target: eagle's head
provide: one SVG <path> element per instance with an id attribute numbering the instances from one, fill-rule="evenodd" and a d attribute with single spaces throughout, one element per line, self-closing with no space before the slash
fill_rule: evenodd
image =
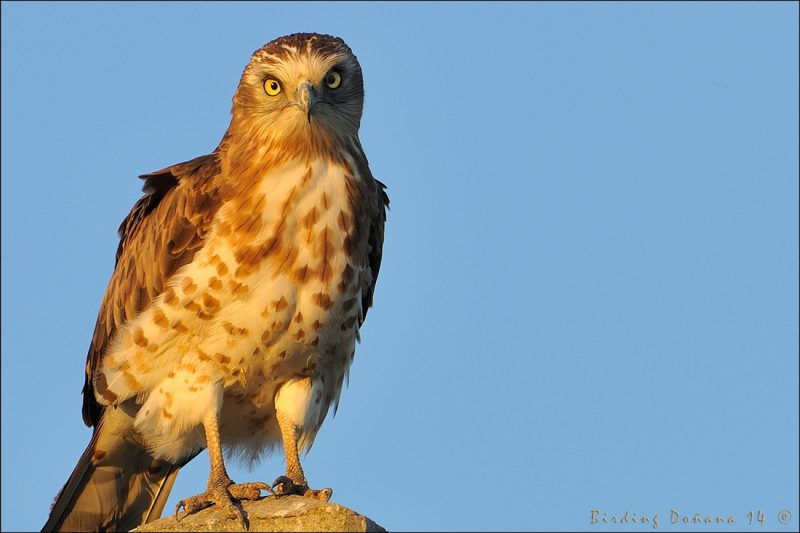
<path id="1" fill-rule="evenodd" d="M 234 133 L 251 136 L 248 142 L 258 144 L 268 150 L 281 149 L 293 152 L 327 152 L 341 141 L 357 137 L 363 106 L 363 80 L 361 68 L 355 56 L 342 39 L 326 35 L 311 33 L 298 33 L 275 39 L 256 51 L 245 69 L 233 99 L 232 118 L 229 134 Z"/>

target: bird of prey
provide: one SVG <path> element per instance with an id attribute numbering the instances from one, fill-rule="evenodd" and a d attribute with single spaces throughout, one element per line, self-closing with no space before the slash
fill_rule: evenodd
<path id="1" fill-rule="evenodd" d="M 363 76 L 358 60 L 341 38 L 307 32 L 280 37 L 255 51 L 233 96 L 231 123 L 214 152 L 143 176 L 144 194 L 121 224 L 115 268 L 102 301 L 87 358 L 83 396 L 83 421 L 94 428 L 91 441 L 52 507 L 45 531 L 125 531 L 159 517 L 179 469 L 207 447 L 211 465 L 206 492 L 181 500 L 176 511 L 194 512 L 214 503 L 246 527 L 240 500 L 259 498 L 262 490 L 328 500 L 332 491 L 310 489 L 299 460 L 299 452 L 309 449 L 330 407 L 337 406 L 367 310 L 371 306 L 380 264 L 388 198 L 383 184 L 372 177 L 358 134 L 363 108 Z M 273 483 L 234 483 L 227 474 L 223 455 L 255 461 L 280 442 L 285 452 L 286 472 Z"/>

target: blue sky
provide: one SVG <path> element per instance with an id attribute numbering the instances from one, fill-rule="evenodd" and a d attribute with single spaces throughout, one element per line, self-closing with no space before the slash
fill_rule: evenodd
<path id="1" fill-rule="evenodd" d="M 2 530 L 38 530 L 91 435 L 79 418 L 84 360 L 102 294 L 113 267 L 117 226 L 140 195 L 138 175 L 212 151 L 228 126 L 231 97 L 252 51 L 277 36 L 303 30 L 342 36 L 358 56 L 365 75 L 366 100 L 361 137 L 374 174 L 388 185 L 391 202 L 379 285 L 338 415 L 326 422 L 303 465 L 313 485 L 334 487 L 334 500 L 364 513 L 389 529 L 604 530 L 610 525 L 590 524 L 591 512 L 659 517 L 661 529 L 669 528 L 670 513 L 734 516 L 737 529 L 798 529 L 798 4 L 794 3 L 385 3 L 78 3 L 2 3 Z M 170 501 L 202 491 L 209 470 L 206 453 L 183 469 Z M 236 481 L 272 480 L 284 470 L 280 454 L 251 471 L 230 469 Z M 765 526 L 747 525 L 750 511 L 764 513 Z M 732 530 L 731 526 L 679 526 L 681 530 Z M 781 510 L 791 511 L 789 525 L 777 522 Z M 638 523 L 619 530 L 652 530 Z"/>

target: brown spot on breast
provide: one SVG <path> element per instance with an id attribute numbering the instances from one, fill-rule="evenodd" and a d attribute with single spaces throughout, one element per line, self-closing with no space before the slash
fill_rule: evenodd
<path id="1" fill-rule="evenodd" d="M 209 280 L 209 287 L 213 290 L 218 291 L 223 289 L 223 284 L 220 280 L 220 279 L 215 276 L 212 276 Z"/>
<path id="2" fill-rule="evenodd" d="M 179 320 L 178 320 L 172 325 L 172 329 L 180 333 L 184 333 L 184 332 L 188 331 L 188 328 Z"/>
<path id="3" fill-rule="evenodd" d="M 236 326 L 230 322 L 224 320 L 223 327 L 229 335 L 233 335 L 246 336 L 251 332 L 246 328 L 240 328 Z"/>
<path id="4" fill-rule="evenodd" d="M 228 272 L 229 271 L 228 266 L 224 263 L 220 261 L 216 266 L 216 270 L 218 275 L 221 277 L 225 276 Z"/>
<path id="5" fill-rule="evenodd" d="M 319 330 L 323 323 L 320 322 L 318 318 L 317 320 L 316 319 L 313 324 L 312 322 L 312 328 L 315 330 Z"/>
<path id="6" fill-rule="evenodd" d="M 191 294 L 197 289 L 197 285 L 191 277 L 187 276 L 182 280 L 181 287 L 182 291 L 186 294 Z"/>
<path id="7" fill-rule="evenodd" d="M 300 323 L 303 321 L 303 317 L 302 312 L 298 312 L 294 319 L 294 320 L 296 323 Z"/>
<path id="8" fill-rule="evenodd" d="M 111 404 L 113 404 L 118 400 L 118 395 L 109 390 L 108 387 L 107 379 L 104 373 L 100 373 L 96 379 L 95 384 L 96 392 L 99 394 L 107 401 Z"/>
<path id="9" fill-rule="evenodd" d="M 147 339 L 144 335 L 142 327 L 137 326 L 132 332 L 134 343 L 139 346 L 143 347 L 147 347 L 149 341 Z"/>
<path id="10" fill-rule="evenodd" d="M 164 313 L 160 308 L 155 308 L 153 315 L 153 322 L 158 326 L 164 329 L 168 328 L 169 324 L 169 321 Z"/>
<path id="11" fill-rule="evenodd" d="M 173 416 L 167 409 L 163 409 L 162 412 L 163 417 L 167 419 L 171 419 Z"/>
<path id="12" fill-rule="evenodd" d="M 324 282 L 329 281 L 332 275 L 331 269 L 331 265 L 333 258 L 334 248 L 329 238 L 329 228 L 327 225 L 320 233 L 316 243 L 315 256 L 320 259 L 320 265 L 318 270 L 319 278 Z"/>
<path id="13" fill-rule="evenodd" d="M 175 307 L 179 305 L 179 300 L 176 294 L 174 289 L 171 287 L 165 291 L 164 296 L 164 302 L 171 307 Z"/>
<path id="14" fill-rule="evenodd" d="M 319 337 L 315 337 L 310 343 L 310 345 L 315 347 L 319 345 L 320 339 L 319 341 Z"/>
<path id="15" fill-rule="evenodd" d="M 220 308 L 220 301 L 207 293 L 203 295 L 203 303 L 206 308 L 210 311 L 214 311 Z"/>
<path id="16" fill-rule="evenodd" d="M 355 325 L 356 318 L 355 316 L 351 316 L 343 322 L 340 329 L 343 331 L 353 327 L 354 323 Z"/>
<path id="17" fill-rule="evenodd" d="M 169 378 L 173 378 L 175 377 L 175 373 L 174 371 L 170 371 L 167 376 Z"/>
<path id="18" fill-rule="evenodd" d="M 333 301 L 328 294 L 320 292 L 313 295 L 312 298 L 313 302 L 318 306 L 326 310 L 330 309 L 333 305 Z"/>
<path id="19" fill-rule="evenodd" d="M 194 386 L 190 386 L 188 389 L 188 391 L 193 392 L 195 392 L 199 390 L 200 389 Z"/>
<path id="20" fill-rule="evenodd" d="M 228 283 L 231 291 L 233 295 L 240 296 L 245 294 L 249 291 L 249 287 L 239 282 L 232 279 Z"/>
<path id="21" fill-rule="evenodd" d="M 98 461 L 104 458 L 106 454 L 106 451 L 99 449 L 95 449 L 95 450 L 92 455 L 92 459 L 95 461 Z"/>
<path id="22" fill-rule="evenodd" d="M 230 357 L 224 354 L 220 353 L 215 353 L 215 357 L 220 364 L 224 366 L 228 365 L 231 361 Z"/>
<path id="23" fill-rule="evenodd" d="M 264 342 L 268 341 L 272 334 L 272 331 L 268 329 L 264 331 L 261 336 L 261 341 Z"/>
<path id="24" fill-rule="evenodd" d="M 158 349 L 159 345 L 154 342 L 151 342 L 147 347 L 148 352 L 153 353 L 155 353 Z"/>
<path id="25" fill-rule="evenodd" d="M 119 366 L 119 370 L 124 371 L 128 370 L 131 366 L 131 364 L 129 360 L 124 360 Z"/>
<path id="26" fill-rule="evenodd" d="M 304 330 L 300 329 L 299 329 L 294 336 L 295 340 L 298 341 L 302 340 L 305 336 L 305 334 Z"/>
<path id="27" fill-rule="evenodd" d="M 196 348 L 196 349 L 198 353 L 198 357 L 199 361 L 203 362 L 210 361 L 211 357 L 206 352 L 199 348 Z"/>
<path id="28" fill-rule="evenodd" d="M 169 392 L 165 392 L 164 394 L 166 399 L 166 406 L 169 407 L 173 402 L 173 394 Z"/>
<path id="29" fill-rule="evenodd" d="M 307 264 L 294 270 L 292 274 L 294 281 L 298 283 L 304 283 L 308 274 L 309 269 Z"/>
<path id="30" fill-rule="evenodd" d="M 193 312 L 197 312 L 201 309 L 200 305 L 196 302 L 192 300 L 189 300 L 184 306 L 184 308 L 188 310 Z"/>
<path id="31" fill-rule="evenodd" d="M 212 379 L 211 378 L 209 375 L 201 375 L 203 376 L 199 376 L 196 380 L 195 383 L 200 384 L 208 382 Z"/>
<path id="32" fill-rule="evenodd" d="M 280 311 L 284 309 L 288 306 L 288 303 L 286 299 L 285 299 L 282 295 L 280 299 L 273 302 L 274 307 L 276 311 Z"/>
<path id="33" fill-rule="evenodd" d="M 287 351 L 285 349 L 278 354 L 278 358 L 283 359 L 287 355 Z"/>

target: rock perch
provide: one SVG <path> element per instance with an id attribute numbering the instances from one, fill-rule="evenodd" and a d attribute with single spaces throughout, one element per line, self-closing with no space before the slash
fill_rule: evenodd
<path id="1" fill-rule="evenodd" d="M 383 532 L 387 530 L 370 519 L 350 509 L 334 503 L 320 501 L 299 496 L 288 496 L 277 499 L 272 495 L 257 501 L 245 501 L 241 502 L 249 520 L 249 532 L 287 531 L 332 531 Z M 131 530 L 135 532 L 210 531 L 241 531 L 241 526 L 237 521 L 230 518 L 216 506 L 212 506 L 185 517 L 183 512 L 179 523 L 171 515 Z"/>

